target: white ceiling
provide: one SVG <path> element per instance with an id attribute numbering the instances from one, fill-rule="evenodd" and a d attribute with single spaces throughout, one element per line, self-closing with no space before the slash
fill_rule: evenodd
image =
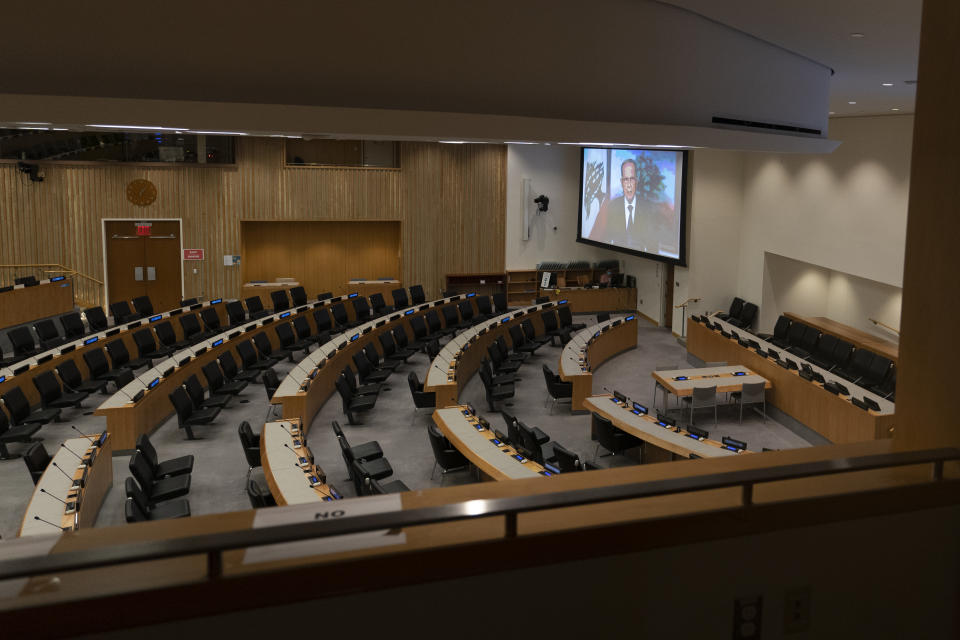
<path id="1" fill-rule="evenodd" d="M 891 115 L 896 108 L 901 113 L 913 113 L 915 104 L 915 85 L 907 85 L 904 81 L 916 79 L 918 61 L 922 0 L 663 0 L 670 4 L 687 9 L 812 59 L 832 68 L 835 73 L 831 80 L 830 109 L 836 117 L 866 115 Z M 852 38 L 850 33 L 863 33 L 863 38 Z M 883 82 L 893 82 L 893 87 L 882 87 Z"/>

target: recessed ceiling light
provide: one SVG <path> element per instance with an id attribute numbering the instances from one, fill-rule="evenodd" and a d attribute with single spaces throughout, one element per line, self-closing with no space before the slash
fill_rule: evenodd
<path id="1" fill-rule="evenodd" d="M 900 111 L 900 108 L 892 108 L 889 110 L 894 111 Z"/>
<path id="2" fill-rule="evenodd" d="M 894 86 L 893 83 L 885 82 L 881 84 L 885 87 L 890 87 Z"/>
<path id="3" fill-rule="evenodd" d="M 848 101 L 848 104 L 851 105 L 855 105 L 858 103 L 855 101 Z"/>
<path id="4" fill-rule="evenodd" d="M 829 115 L 833 115 L 836 113 L 833 111 L 829 111 Z"/>
<path id="5" fill-rule="evenodd" d="M 850 34 L 850 37 L 855 38 L 863 38 L 866 36 L 862 33 L 858 32 L 854 32 Z"/>
<path id="6" fill-rule="evenodd" d="M 116 129 L 138 130 L 157 131 L 176 131 L 184 128 L 174 127 L 153 126 L 131 125 L 122 125 L 100 124 L 88 124 L 87 127 L 97 128 Z"/>
<path id="7" fill-rule="evenodd" d="M 189 133 L 199 135 L 211 135 L 234 136 L 245 136 L 249 134 L 242 132 L 218 131 L 212 131 L 190 130 Z"/>

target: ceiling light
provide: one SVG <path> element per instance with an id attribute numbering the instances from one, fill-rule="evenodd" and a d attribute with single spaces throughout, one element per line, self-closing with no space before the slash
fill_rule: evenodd
<path id="1" fill-rule="evenodd" d="M 245 136 L 249 134 L 242 132 L 216 131 L 201 131 L 191 130 L 188 132 L 192 134 L 203 135 L 212 135 L 235 136 Z"/>
<path id="2" fill-rule="evenodd" d="M 855 38 L 863 38 L 866 36 L 862 33 L 858 32 L 850 33 L 850 37 Z"/>
<path id="3" fill-rule="evenodd" d="M 56 128 L 56 127 L 51 130 L 56 131 L 67 131 L 70 129 L 66 128 Z"/>
<path id="4" fill-rule="evenodd" d="M 836 113 L 833 111 L 829 111 L 829 115 L 833 115 Z"/>
<path id="5" fill-rule="evenodd" d="M 49 130 L 49 127 L 26 126 L 25 126 L 21 126 L 23 127 L 18 127 L 19 130 L 34 130 L 45 131 Z"/>
<path id="6" fill-rule="evenodd" d="M 439 140 L 438 142 L 442 144 L 463 144 L 467 143 L 465 141 L 445 140 Z"/>
<path id="7" fill-rule="evenodd" d="M 848 101 L 848 104 L 851 105 L 855 105 L 858 103 L 855 101 Z"/>
<path id="8" fill-rule="evenodd" d="M 176 131 L 184 128 L 174 127 L 151 126 L 131 125 L 122 125 L 100 124 L 90 124 L 85 126 L 93 128 L 118 129 L 140 130 L 153 131 Z"/>
<path id="9" fill-rule="evenodd" d="M 894 111 L 900 111 L 900 108 L 892 108 L 889 110 Z"/>
<path id="10" fill-rule="evenodd" d="M 884 87 L 890 87 L 894 86 L 893 83 L 885 82 L 881 84 Z"/>
<path id="11" fill-rule="evenodd" d="M 18 122 L 14 124 L 25 125 L 49 125 L 52 123 L 46 122 Z"/>
<path id="12" fill-rule="evenodd" d="M 536 142 L 522 141 L 505 141 L 504 144 L 526 145 L 533 145 L 540 144 Z"/>

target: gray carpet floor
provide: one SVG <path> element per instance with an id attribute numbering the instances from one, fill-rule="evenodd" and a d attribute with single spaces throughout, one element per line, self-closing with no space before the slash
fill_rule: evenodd
<path id="1" fill-rule="evenodd" d="M 425 427 L 432 418 L 428 410 L 416 412 L 406 383 L 407 372 L 415 371 L 422 381 L 430 363 L 425 355 L 418 354 L 397 370 L 379 396 L 376 407 L 364 416 L 362 425 L 347 425 L 338 396 L 332 396 L 315 418 L 308 435 L 309 446 L 332 484 L 346 496 L 354 495 L 330 422 L 339 421 L 352 445 L 378 440 L 395 473 L 389 480 L 400 479 L 413 490 L 475 482 L 477 477 L 468 470 L 442 475 L 434 470 L 434 459 Z M 191 454 L 196 458 L 189 497 L 193 515 L 220 513 L 250 508 L 245 488 L 247 467 L 236 429 L 246 419 L 258 433 L 269 409 L 263 385 L 253 383 L 222 412 L 214 424 L 195 431 L 201 440 L 185 441 L 173 416 L 150 436 L 161 459 Z M 571 415 L 569 405 L 549 403 L 540 365 L 557 368 L 561 348 L 548 345 L 541 348 L 519 371 L 521 379 L 508 409 L 527 425 L 541 427 L 550 437 L 587 460 L 593 460 L 597 444 L 590 439 L 590 415 Z M 638 325 L 638 347 L 606 362 L 594 373 L 594 392 L 615 388 L 637 402 L 652 406 L 654 384 L 649 372 L 666 363 L 689 368 L 686 351 L 668 331 L 640 321 Z M 718 439 L 723 434 L 747 442 L 749 450 L 800 448 L 812 443 L 768 416 L 765 422 L 757 412 L 745 411 L 742 426 L 734 406 L 720 406 L 718 426 L 714 427 L 708 410 L 698 413 L 697 423 Z M 23 460 L 0 461 L 0 537 L 15 537 L 34 488 Z M 105 427 L 104 418 L 88 415 L 106 396 L 93 396 L 84 403 L 86 408 L 62 412 L 63 422 L 46 425 L 39 433 L 52 456 L 63 441 L 77 435 L 69 426 L 73 425 L 86 433 L 97 433 Z M 123 524 L 124 482 L 128 475 L 129 456 L 114 456 L 114 482 L 105 499 L 96 527 Z M 471 404 L 496 427 L 505 430 L 501 414 L 489 411 L 479 377 L 474 375 L 460 396 L 461 401 Z M 595 460 L 601 468 L 637 464 L 626 456 L 605 456 Z M 294 365 L 284 361 L 275 368 L 281 380 Z M 595 316 L 579 316 L 577 322 L 595 323 Z M 11 445 L 11 452 L 22 453 L 26 445 Z"/>

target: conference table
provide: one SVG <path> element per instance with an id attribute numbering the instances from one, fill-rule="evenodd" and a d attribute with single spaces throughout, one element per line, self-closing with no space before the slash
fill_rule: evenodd
<path id="1" fill-rule="evenodd" d="M 18 536 L 48 535 L 54 532 L 58 526 L 62 531 L 93 527 L 105 496 L 112 485 L 113 476 L 111 436 L 108 432 L 81 437 L 67 439 L 55 454 L 37 483 L 24 515 Z"/>
<path id="2" fill-rule="evenodd" d="M 826 370 L 809 363 L 762 339 L 713 316 L 706 316 L 707 320 L 718 329 L 711 329 L 697 319 L 689 318 L 687 325 L 687 350 L 702 361 L 722 361 L 747 367 L 773 384 L 767 398 L 767 403 L 837 444 L 891 437 L 895 421 L 893 403 Z M 808 364 L 813 372 L 824 377 L 824 383 L 803 379 L 798 369 L 784 368 L 787 359 L 797 366 Z M 869 397 L 879 405 L 879 411 L 861 409 L 852 403 L 853 396 Z M 749 344 L 752 340 L 764 354 L 771 349 L 781 355 L 780 364 L 769 356 L 758 354 L 754 348 L 741 345 L 736 336 Z M 847 388 L 850 394 L 832 394 L 823 387 L 826 382 L 835 382 Z"/>
<path id="3" fill-rule="evenodd" d="M 40 280 L 37 285 L 27 286 L 22 284 L 14 286 L 11 290 L 0 292 L 0 329 L 11 327 L 37 320 L 70 312 L 74 309 L 74 286 L 72 280 L 61 275 L 48 279 Z"/>
<path id="4" fill-rule="evenodd" d="M 287 419 L 298 419 L 305 430 L 309 430 L 312 420 L 335 390 L 336 379 L 345 367 L 356 370 L 352 357 L 367 345 L 373 345 L 382 358 L 383 352 L 378 336 L 399 326 L 411 341 L 414 337 L 410 321 L 414 317 L 422 317 L 434 309 L 442 317 L 442 309 L 473 297 L 473 293 L 448 297 L 399 310 L 383 316 L 374 318 L 348 331 L 336 334 L 327 342 L 321 345 L 298 363 L 284 378 L 271 399 L 271 404 L 282 404 L 282 416 Z M 471 301 L 471 307 L 476 314 L 475 303 Z"/>
<path id="5" fill-rule="evenodd" d="M 561 353 L 558 370 L 561 380 L 572 383 L 572 395 L 571 412 L 586 412 L 585 400 L 593 394 L 593 372 L 605 361 L 618 354 L 637 347 L 637 313 L 633 312 L 628 315 L 610 319 L 582 330 L 573 335 Z"/>
<path id="6" fill-rule="evenodd" d="M 338 297 L 313 303 L 294 309 L 281 311 L 256 320 L 247 321 L 241 326 L 230 328 L 186 348 L 137 375 L 134 380 L 120 389 L 99 406 L 94 413 L 106 417 L 108 428 L 115 440 L 115 448 L 119 451 L 132 450 L 139 435 L 150 433 L 166 421 L 175 411 L 168 396 L 175 388 L 181 386 L 190 375 L 197 375 L 201 382 L 205 381 L 202 366 L 215 360 L 224 352 L 230 351 L 239 364 L 241 360 L 236 350 L 237 344 L 264 332 L 275 350 L 281 347 L 275 331 L 271 330 L 274 322 L 292 322 L 296 317 L 304 316 L 314 334 L 317 328 L 312 313 L 314 309 L 332 306 L 343 301 Z M 352 305 L 345 305 L 349 318 L 354 318 Z"/>
<path id="7" fill-rule="evenodd" d="M 143 328 L 169 319 L 177 340 L 183 340 L 183 332 L 175 317 L 181 315 L 197 315 L 204 309 L 211 306 L 215 308 L 221 324 L 227 324 L 227 315 L 220 298 L 210 301 L 155 314 L 143 319 L 111 327 L 106 330 L 90 333 L 80 338 L 36 354 L 8 367 L 0 369 L 0 395 L 15 387 L 20 387 L 31 405 L 39 405 L 41 401 L 38 391 L 30 381 L 37 375 L 54 369 L 68 359 L 74 362 L 85 379 L 89 379 L 89 370 L 82 356 L 85 352 L 95 349 L 103 349 L 107 343 L 118 339 L 122 340 L 132 358 L 136 357 L 139 351 L 133 338 L 133 333 Z M 160 346 L 159 340 L 154 336 L 155 342 Z M 198 317 L 198 322 L 203 326 L 202 320 Z"/>
<path id="8" fill-rule="evenodd" d="M 336 500 L 342 497 L 333 486 L 326 483 L 326 475 L 321 468 L 315 465 L 313 455 L 306 443 L 306 433 L 301 430 L 299 419 L 266 422 L 261 433 L 260 442 L 262 468 L 272 495 L 279 506 Z"/>
<path id="9" fill-rule="evenodd" d="M 424 390 L 435 393 L 437 409 L 457 405 L 459 394 L 479 368 L 483 359 L 488 358 L 487 347 L 502 335 L 510 347 L 513 343 L 508 330 L 513 326 L 518 326 L 525 320 L 530 320 L 537 335 L 543 335 L 544 329 L 541 314 L 566 305 L 547 302 L 516 309 L 479 323 L 463 331 L 448 342 L 432 362 L 424 383 Z"/>
<path id="10" fill-rule="evenodd" d="M 691 396 L 695 387 L 707 387 L 716 385 L 718 393 L 729 393 L 741 391 L 744 384 L 765 383 L 765 389 L 769 390 L 772 386 L 769 381 L 743 366 L 736 365 L 732 366 L 703 367 L 699 368 L 655 371 L 651 374 L 654 379 L 671 394 L 680 397 Z"/>
<path id="11" fill-rule="evenodd" d="M 536 462 L 523 456 L 515 448 L 499 439 L 489 425 L 484 425 L 467 405 L 458 405 L 435 410 L 433 415 L 434 421 L 453 446 L 465 456 L 486 478 L 494 480 L 511 480 L 555 475 Z"/>
<path id="12" fill-rule="evenodd" d="M 649 414 L 648 408 L 636 403 L 621 400 L 611 395 L 606 394 L 589 397 L 584 403 L 588 410 L 610 420 L 615 427 L 641 440 L 641 460 L 643 464 L 672 461 L 691 457 L 710 458 L 750 453 L 749 451 L 731 448 L 713 439 L 700 437 L 683 428 L 670 425 Z"/>
<path id="13" fill-rule="evenodd" d="M 573 287 L 571 288 L 563 288 L 541 289 L 541 296 L 547 296 L 551 301 L 568 300 L 573 313 L 592 313 L 608 311 L 623 311 L 636 309 L 637 303 L 637 288 L 615 287 L 594 288 L 588 287 Z"/>

